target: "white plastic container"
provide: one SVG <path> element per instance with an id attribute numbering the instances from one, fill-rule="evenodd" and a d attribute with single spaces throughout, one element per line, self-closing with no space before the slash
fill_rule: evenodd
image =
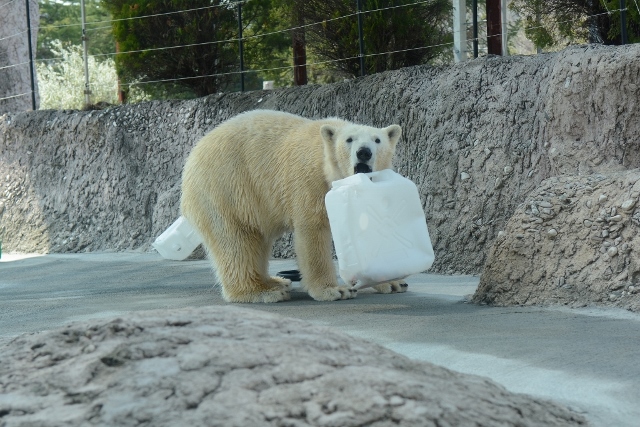
<path id="1" fill-rule="evenodd" d="M 332 183 L 332 188 L 324 197 L 338 260 L 340 277 L 347 283 L 358 289 L 401 278 L 424 271 L 431 267 L 434 260 L 434 254 L 424 214 L 417 189 L 414 183 L 391 170 L 385 170 L 366 174 L 360 173 Z"/>
<path id="2" fill-rule="evenodd" d="M 173 260 L 184 260 L 190 255 L 203 240 L 199 233 L 196 231 L 184 217 L 180 216 L 177 220 L 158 237 L 152 245 L 160 254 L 163 258 Z"/>

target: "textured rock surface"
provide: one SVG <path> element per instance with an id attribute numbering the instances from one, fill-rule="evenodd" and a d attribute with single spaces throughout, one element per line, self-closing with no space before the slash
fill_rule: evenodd
<path id="1" fill-rule="evenodd" d="M 499 305 L 566 304 L 574 307 L 592 304 L 615 306 L 640 312 L 640 169 L 631 171 L 583 176 L 565 176 L 548 179 L 527 197 L 527 201 L 520 206 L 494 244 L 481 277 L 480 284 L 473 298 L 475 302 Z"/>
<path id="2" fill-rule="evenodd" d="M 582 417 L 550 402 L 512 393 L 486 379 L 456 373 L 434 365 L 413 361 L 374 344 L 297 320 L 244 309 L 225 307 L 132 314 L 128 319 L 106 320 L 73 324 L 60 330 L 20 336 L 0 348 L 0 426 L 108 425 L 199 426 L 387 426 L 486 425 L 515 426 L 561 426 L 586 425 Z"/>
<path id="3" fill-rule="evenodd" d="M 31 86 L 26 15 L 26 5 L 24 1 L 10 1 L 1 3 L 0 22 L 0 113 L 32 110 Z M 39 22 L 39 9 L 37 0 L 29 0 L 29 4 L 31 20 L 32 46 L 34 57 L 37 44 L 37 37 Z M 39 103 L 36 80 L 36 107 Z"/>
<path id="4" fill-rule="evenodd" d="M 493 240 L 528 193 L 550 176 L 639 167 L 640 110 L 636 106 L 640 66 L 640 44 L 621 47 L 576 47 L 558 53 L 523 57 L 493 57 L 442 68 L 413 67 L 333 85 L 300 87 L 273 91 L 218 95 L 191 101 L 145 103 L 92 112 L 44 111 L 0 117 L 0 218 L 5 251 L 32 252 L 71 252 L 105 250 L 149 250 L 151 241 L 178 217 L 179 182 L 182 164 L 195 142 L 218 123 L 247 109 L 264 108 L 283 110 L 314 118 L 335 116 L 375 126 L 399 123 L 405 131 L 398 153 L 397 170 L 418 184 L 437 257 L 431 271 L 480 273 Z M 274 256 L 292 257 L 291 236 L 287 236 L 274 246 Z"/>
<path id="5" fill-rule="evenodd" d="M 547 119 L 543 128 L 544 144 L 550 160 L 551 175 L 572 175 L 640 168 L 640 127 L 638 123 L 640 116 L 640 61 L 633 57 L 638 51 L 622 49 L 597 58 L 581 54 L 579 49 L 567 51 L 563 61 L 555 64 L 548 72 L 554 77 L 545 112 Z"/>

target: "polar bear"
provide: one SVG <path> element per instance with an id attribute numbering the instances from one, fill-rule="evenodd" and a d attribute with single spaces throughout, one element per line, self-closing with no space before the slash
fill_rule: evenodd
<path id="1" fill-rule="evenodd" d="M 369 172 L 391 168 L 396 146 L 401 134 L 401 126 L 395 125 L 380 129 L 352 123 L 338 119 L 312 120 L 288 113 L 264 110 L 253 110 L 239 115 L 219 125 L 199 141 L 190 154 L 184 167 L 182 179 L 181 213 L 202 235 L 207 252 L 212 259 L 224 299 L 229 302 L 276 302 L 290 299 L 290 280 L 268 275 L 268 263 L 274 241 L 286 231 L 293 231 L 295 252 L 302 279 L 302 286 L 314 300 L 329 301 L 353 298 L 357 292 L 346 286 L 339 286 L 331 252 L 332 238 L 324 200 L 332 182 L 359 172 Z M 407 285 L 398 281 L 377 286 L 380 292 L 403 292 Z"/>

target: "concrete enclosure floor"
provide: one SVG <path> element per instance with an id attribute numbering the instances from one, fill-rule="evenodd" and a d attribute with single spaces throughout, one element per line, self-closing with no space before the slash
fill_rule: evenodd
<path id="1" fill-rule="evenodd" d="M 246 307 L 303 319 L 372 341 L 414 359 L 424 360 L 461 372 L 489 377 L 512 391 L 551 399 L 584 414 L 594 426 L 637 426 L 640 418 L 640 366 L 637 362 L 640 346 L 640 315 L 616 309 L 577 309 L 529 307 L 489 307 L 465 303 L 466 297 L 474 292 L 478 284 L 478 277 L 420 274 L 408 278 L 409 290 L 406 294 L 383 295 L 362 289 L 356 299 L 336 302 L 314 302 L 295 282 L 291 301 L 274 304 L 242 304 Z M 207 261 L 168 261 L 153 253 L 94 253 L 37 256 L 29 257 L 3 254 L 0 264 L 0 343 L 20 334 L 58 327 L 70 321 L 102 317 L 124 316 L 131 311 L 226 304 L 215 287 L 211 267 Z M 295 268 L 295 260 L 273 260 L 270 265 L 271 272 Z"/>

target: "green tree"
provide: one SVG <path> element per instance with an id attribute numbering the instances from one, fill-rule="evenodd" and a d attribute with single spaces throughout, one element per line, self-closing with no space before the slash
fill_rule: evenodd
<path id="1" fill-rule="evenodd" d="M 291 32 L 286 30 L 291 27 L 289 14 L 288 3 L 294 0 L 252 0 L 242 5 L 243 22 L 244 54 L 245 69 L 249 70 L 245 76 L 250 80 L 247 89 L 261 89 L 262 80 L 274 80 L 277 86 L 290 86 L 292 81 L 291 58 Z"/>
<path id="2" fill-rule="evenodd" d="M 526 36 L 533 41 L 536 46 L 542 48 L 550 48 L 570 43 L 588 43 L 620 44 L 620 25 L 619 0 L 514 0 L 510 6 L 523 20 Z M 628 6 L 628 29 L 630 41 L 640 41 L 640 32 L 638 10 Z"/>
<path id="3" fill-rule="evenodd" d="M 55 57 L 54 51 L 60 52 L 56 41 L 61 41 L 63 47 L 68 47 L 74 45 L 81 45 L 82 41 L 81 16 L 81 3 L 77 0 L 72 0 L 63 2 L 52 0 L 39 0 L 40 16 L 40 24 L 36 57 L 40 59 L 50 59 Z M 88 42 L 88 50 L 90 55 L 113 53 L 115 49 L 115 43 L 109 23 L 111 16 L 107 10 L 100 4 L 100 0 L 87 0 L 85 3 L 86 23 Z"/>
<path id="4" fill-rule="evenodd" d="M 207 0 L 165 0 L 142 2 L 135 0 L 102 0 L 104 4 L 114 17 L 113 30 L 119 53 L 115 58 L 118 75 L 124 83 L 136 80 L 149 81 L 165 80 L 169 83 L 175 82 L 179 85 L 188 88 L 197 96 L 202 96 L 216 92 L 231 80 L 230 72 L 236 71 L 237 61 L 234 49 L 230 43 L 224 41 L 237 35 L 233 28 L 234 12 L 228 5 L 218 1 L 211 2 Z M 158 87 L 168 86 L 161 82 Z"/>
<path id="5" fill-rule="evenodd" d="M 116 56 L 117 73 L 123 81 L 162 81 L 155 86 L 163 88 L 173 85 L 183 87 L 194 96 L 203 96 L 225 90 L 237 90 L 239 80 L 238 15 L 237 4 L 222 0 L 160 0 L 145 2 L 134 0 L 101 0 L 115 18 L 113 25 L 114 34 L 121 53 Z M 260 38 L 256 36 L 269 32 L 273 25 L 271 19 L 271 0 L 253 0 L 242 4 L 243 33 L 245 52 L 245 68 L 255 68 L 265 58 L 276 56 L 285 36 L 273 34 Z M 261 84 L 257 73 L 247 72 L 245 76 L 253 89 Z M 268 69 L 273 64 L 265 64 Z"/>
<path id="6" fill-rule="evenodd" d="M 237 17 L 237 4 L 224 0 L 157 0 L 144 3 L 133 0 L 101 0 L 103 4 L 114 17 L 113 30 L 121 52 L 116 57 L 116 65 L 121 81 L 164 82 L 144 85 L 147 92 L 166 92 L 169 87 L 183 87 L 188 93 L 180 96 L 201 96 L 224 90 L 238 90 L 239 64 Z M 359 74 L 356 4 L 355 0 L 312 0 L 303 2 L 292 0 L 251 0 L 242 3 L 245 86 L 248 90 L 260 88 L 262 78 L 276 81 L 279 86 L 292 84 L 293 78 L 293 45 L 298 58 L 305 53 L 307 62 L 326 62 L 325 66 L 315 66 L 309 69 L 310 81 L 325 82 Z M 367 74 L 425 63 L 441 56 L 451 48 L 444 44 L 451 41 L 449 0 L 430 0 L 417 3 L 413 0 L 363 0 L 365 4 L 364 28 Z"/>
<path id="7" fill-rule="evenodd" d="M 366 74 L 370 74 L 429 62 L 450 51 L 452 38 L 451 29 L 451 2 L 447 0 L 435 0 L 420 2 L 413 0 L 363 0 L 363 26 Z M 345 76 L 356 76 L 360 74 L 358 25 L 357 20 L 357 2 L 353 0 L 310 0 L 300 3 L 305 22 L 311 24 L 306 29 L 308 47 L 311 53 L 323 61 L 332 61 L 327 65 Z"/>
<path id="8" fill-rule="evenodd" d="M 81 109 L 84 105 L 84 66 L 82 48 L 76 44 L 63 47 L 61 42 L 53 41 L 51 45 L 52 52 L 58 57 L 63 59 L 59 62 L 40 62 L 36 64 L 38 76 L 40 93 L 40 109 Z M 94 57 L 89 57 L 88 64 L 93 103 L 104 102 L 112 104 L 117 102 L 116 86 L 117 82 L 113 60 L 96 61 Z"/>
<path id="9" fill-rule="evenodd" d="M 628 42 L 632 43 L 636 43 L 640 42 L 640 2 L 637 0 L 627 0 L 626 4 L 627 6 L 627 26 Z M 616 44 L 621 43 L 621 23 L 620 25 L 621 14 L 618 12 L 613 14 L 610 19 L 611 25 L 607 34 L 609 39 L 615 41 Z M 619 0 L 608 0 L 604 2 L 609 10 L 618 10 L 620 5 Z"/>

